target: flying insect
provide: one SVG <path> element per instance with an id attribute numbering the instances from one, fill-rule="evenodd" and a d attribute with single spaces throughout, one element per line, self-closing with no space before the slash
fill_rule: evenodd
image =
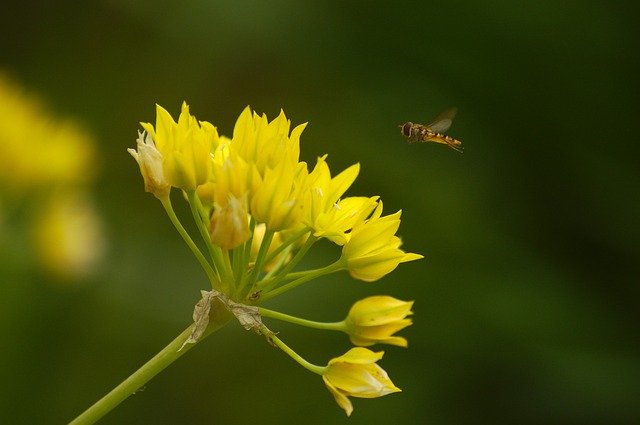
<path id="1" fill-rule="evenodd" d="M 401 130 L 401 134 L 407 138 L 411 142 L 437 143 L 444 144 L 459 152 L 463 153 L 462 142 L 444 134 L 450 127 L 457 111 L 455 107 L 446 110 L 435 118 L 431 123 L 426 125 L 407 122 L 399 126 Z"/>

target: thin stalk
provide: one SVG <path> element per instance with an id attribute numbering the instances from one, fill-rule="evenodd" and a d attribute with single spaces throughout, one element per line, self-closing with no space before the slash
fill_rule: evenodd
<path id="1" fill-rule="evenodd" d="M 273 289 L 269 291 L 261 297 L 261 301 L 265 301 L 292 289 L 308 281 L 324 275 L 336 272 L 345 269 L 344 261 L 341 259 L 325 267 L 313 270 L 307 272 L 307 274 L 299 278 L 277 288 Z"/>
<path id="2" fill-rule="evenodd" d="M 268 280 L 269 281 L 259 282 L 263 285 L 261 289 L 266 292 L 270 291 L 270 289 L 274 287 L 279 283 L 286 278 L 288 274 L 302 259 L 307 252 L 311 247 L 317 240 L 313 235 L 310 235 L 305 243 L 301 249 L 296 253 L 292 259 L 283 269 L 279 271 L 277 275 Z"/>
<path id="3" fill-rule="evenodd" d="M 184 342 L 190 335 L 195 325 L 192 324 L 157 354 L 140 368 L 102 398 L 73 420 L 69 425 L 78 425 L 93 424 L 117 406 L 149 381 L 160 372 L 192 348 L 196 344 L 188 344 L 180 349 Z M 210 319 L 212 319 L 205 333 L 200 340 L 221 328 L 230 320 L 231 316 L 227 310 L 220 309 L 220 314 Z"/>
<path id="4" fill-rule="evenodd" d="M 209 262 L 206 259 L 200 250 L 180 222 L 174 211 L 169 197 L 168 196 L 164 198 L 159 198 L 172 223 L 185 242 L 191 250 L 203 268 L 212 286 L 215 288 L 220 281 L 220 278 Z"/>
<path id="5" fill-rule="evenodd" d="M 187 194 L 188 200 L 194 220 L 202 238 L 208 250 L 215 267 L 222 277 L 222 281 L 228 284 L 230 281 L 230 270 L 228 270 L 222 257 L 222 254 L 220 249 L 212 244 L 207 228 L 206 228 L 201 214 L 202 206 L 196 192 L 190 190 Z"/>
<path id="6" fill-rule="evenodd" d="M 319 375 L 322 375 L 326 369 L 326 367 L 320 366 L 315 365 L 307 361 L 299 355 L 293 350 L 289 347 L 273 333 L 270 333 L 270 340 L 298 363 L 305 368 L 310 371 Z M 262 331 L 270 332 L 265 327 Z"/>
<path id="7" fill-rule="evenodd" d="M 254 284 L 257 280 L 265 263 L 266 255 L 273 239 L 274 231 L 266 230 L 261 244 L 258 252 L 254 267 L 247 283 L 247 287 L 252 288 Z"/>
<path id="8" fill-rule="evenodd" d="M 346 327 L 345 321 L 333 322 L 321 322 L 308 320 L 289 315 L 275 311 L 260 307 L 258 307 L 261 316 L 268 317 L 279 320 L 311 328 L 317 329 L 328 330 L 345 331 Z"/>
<path id="9" fill-rule="evenodd" d="M 273 252 L 268 255 L 266 262 L 267 264 L 271 261 L 277 256 L 286 248 L 287 248 L 299 239 L 305 234 L 313 230 L 309 227 L 304 227 L 304 228 L 290 236 L 279 245 Z"/>

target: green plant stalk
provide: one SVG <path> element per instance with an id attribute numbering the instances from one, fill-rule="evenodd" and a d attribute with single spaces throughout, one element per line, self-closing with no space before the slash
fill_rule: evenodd
<path id="1" fill-rule="evenodd" d="M 311 247 L 318 239 L 312 235 L 310 235 L 302 247 L 283 269 L 278 270 L 276 275 L 263 280 L 258 283 L 259 288 L 266 293 L 269 292 L 283 280 L 287 278 L 289 273 L 300 261 Z M 308 272 L 304 272 L 305 277 Z"/>
<path id="2" fill-rule="evenodd" d="M 279 320 L 311 328 L 318 329 L 329 330 L 346 331 L 346 321 L 334 322 L 321 322 L 304 319 L 282 313 L 264 308 L 258 307 L 261 316 L 268 317 Z"/>
<path id="3" fill-rule="evenodd" d="M 238 289 L 239 296 L 241 299 L 250 293 L 259 277 L 261 270 L 265 263 L 265 260 L 275 232 L 270 230 L 266 230 L 259 248 L 253 269 L 249 274 L 246 281 L 242 281 Z"/>
<path id="4" fill-rule="evenodd" d="M 272 342 L 303 367 L 308 370 L 319 375 L 323 375 L 327 367 L 319 366 L 315 365 L 307 361 L 299 355 L 281 340 L 273 333 L 269 331 L 264 326 L 263 333 L 266 335 L 270 335 L 269 337 Z"/>
<path id="5" fill-rule="evenodd" d="M 207 247 L 208 251 L 216 269 L 221 274 L 223 286 L 231 284 L 233 281 L 230 270 L 228 270 L 222 256 L 221 249 L 212 244 L 208 231 L 203 221 L 201 213 L 201 204 L 195 190 L 187 192 L 188 203 L 189 203 L 193 218 L 204 242 Z M 228 288 L 222 288 L 227 292 Z"/>
<path id="6" fill-rule="evenodd" d="M 209 279 L 212 286 L 216 288 L 220 282 L 220 278 L 189 235 L 179 220 L 174 211 L 169 197 L 168 196 L 164 198 L 159 198 L 172 223 L 185 242 L 189 247 L 203 268 Z"/>
<path id="7" fill-rule="evenodd" d="M 277 247 L 273 252 L 269 254 L 266 260 L 266 263 L 269 263 L 285 249 L 301 238 L 307 233 L 311 232 L 313 230 L 309 227 L 304 227 L 304 228 L 290 236 Z"/>
<path id="8" fill-rule="evenodd" d="M 157 354 L 140 368 L 102 398 L 73 420 L 69 425 L 82 425 L 93 424 L 117 406 L 149 381 L 156 375 L 192 348 L 196 344 L 188 344 L 182 347 L 183 343 L 190 335 L 195 325 L 192 324 Z M 212 307 L 210 322 L 200 341 L 221 328 L 231 319 L 232 315 L 225 309 L 220 306 L 214 312 Z"/>
<path id="9" fill-rule="evenodd" d="M 346 265 L 346 261 L 341 258 L 335 262 L 325 267 L 308 271 L 302 276 L 297 279 L 269 291 L 261 297 L 262 302 L 279 295 L 315 278 L 328 274 L 337 272 L 345 269 Z"/>

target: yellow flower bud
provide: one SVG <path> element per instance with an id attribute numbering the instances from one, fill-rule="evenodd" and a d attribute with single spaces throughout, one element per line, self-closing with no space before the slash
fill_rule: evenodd
<path id="1" fill-rule="evenodd" d="M 401 241 L 395 234 L 399 226 L 401 211 L 388 216 L 381 217 L 382 209 L 381 201 L 370 218 L 354 226 L 348 241 L 343 247 L 342 258 L 346 260 L 348 269 L 352 277 L 368 282 L 377 280 L 394 270 L 399 263 L 411 261 L 423 258 L 422 254 L 406 253 L 400 249 Z"/>
<path id="2" fill-rule="evenodd" d="M 412 314 L 411 308 L 414 301 L 402 301 L 389 296 L 371 296 L 355 303 L 350 310 L 346 321 L 347 331 L 353 344 L 360 346 L 368 346 L 378 343 L 407 347 L 407 341 L 404 337 L 392 336 L 397 332 L 411 325 L 412 321 L 406 317 Z"/>
<path id="3" fill-rule="evenodd" d="M 163 157 L 159 150 L 157 149 L 152 137 L 147 132 L 139 132 L 139 136 L 137 140 L 137 150 L 131 149 L 127 149 L 137 162 L 144 180 L 145 186 L 145 190 L 153 194 L 158 198 L 166 197 L 169 194 L 171 186 L 165 178 L 163 167 Z"/>
<path id="4" fill-rule="evenodd" d="M 353 412 L 353 406 L 348 397 L 373 398 L 380 397 L 395 392 L 402 391 L 395 386 L 386 373 L 376 362 L 382 358 L 384 352 L 374 352 L 364 348 L 356 347 L 339 357 L 330 360 L 323 374 L 323 379 L 326 385 L 340 407 L 344 409 L 348 416 Z"/>
<path id="5" fill-rule="evenodd" d="M 214 211 L 210 222 L 209 231 L 212 243 L 225 249 L 231 249 L 235 248 L 247 240 L 251 235 L 249 227 L 249 218 L 247 210 L 247 201 L 245 196 L 239 199 L 230 194 L 226 205 L 214 204 Z"/>

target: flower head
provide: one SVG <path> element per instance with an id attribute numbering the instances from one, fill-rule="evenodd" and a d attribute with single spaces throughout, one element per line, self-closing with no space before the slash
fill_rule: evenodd
<path id="1" fill-rule="evenodd" d="M 407 347 L 407 339 L 393 335 L 413 323 L 407 316 L 412 314 L 411 308 L 414 301 L 402 301 L 389 296 L 371 296 L 357 302 L 352 306 L 346 319 L 347 331 L 353 344 L 360 346 L 368 346 L 378 343 Z"/>
<path id="2" fill-rule="evenodd" d="M 376 362 L 382 358 L 384 352 L 374 352 L 364 348 L 356 347 L 341 356 L 330 360 L 323 374 L 323 380 L 339 405 L 349 415 L 353 412 L 353 406 L 348 397 L 373 398 L 380 397 L 395 392 L 402 391 L 395 386 L 386 373 Z"/>
<path id="3" fill-rule="evenodd" d="M 377 196 L 343 197 L 359 174 L 359 163 L 332 175 L 325 155 L 318 158 L 312 172 L 300 158 L 300 138 L 306 124 L 293 127 L 283 111 L 272 121 L 246 107 L 236 121 L 232 138 L 219 136 L 215 127 L 207 122 L 197 122 L 184 102 L 178 122 L 158 105 L 156 125 L 142 124 L 145 132 L 139 136 L 137 151 L 129 150 L 140 166 L 146 189 L 159 197 L 172 222 L 202 266 L 212 286 L 213 291 L 203 291 L 203 297 L 194 310 L 194 329 L 184 344 L 193 344 L 203 337 L 214 297 L 247 328 L 259 332 L 308 370 L 320 375 L 340 406 L 350 415 L 353 409 L 349 397 L 373 398 L 400 391 L 377 363 L 384 352 L 374 352 L 362 347 L 382 343 L 406 347 L 407 340 L 394 334 L 411 324 L 412 303 L 385 296 L 369 297 L 353 304 L 345 321 L 326 323 L 310 321 L 263 308 L 259 304 L 318 277 L 347 269 L 354 278 L 366 281 L 377 280 L 397 267 L 399 263 L 415 260 L 423 256 L 402 251 L 400 238 L 395 235 L 400 223 L 400 212 L 382 217 L 382 203 Z M 293 350 L 262 322 L 262 316 L 283 320 L 314 328 L 346 332 L 357 347 L 321 366 L 309 363 Z M 191 207 L 191 213 L 209 255 L 205 256 L 184 227 L 172 207 L 169 192 L 171 187 L 182 188 Z M 298 269 L 304 256 L 321 237 L 343 247 L 339 260 L 314 269 Z"/>
<path id="4" fill-rule="evenodd" d="M 422 254 L 406 253 L 400 249 L 401 241 L 395 234 L 399 226 L 401 212 L 382 217 L 382 202 L 380 202 L 370 218 L 355 225 L 352 230 L 348 242 L 343 246 L 342 257 L 346 260 L 351 277 L 365 281 L 374 281 L 379 279 L 394 270 L 399 263 L 411 261 L 423 258 Z"/>

